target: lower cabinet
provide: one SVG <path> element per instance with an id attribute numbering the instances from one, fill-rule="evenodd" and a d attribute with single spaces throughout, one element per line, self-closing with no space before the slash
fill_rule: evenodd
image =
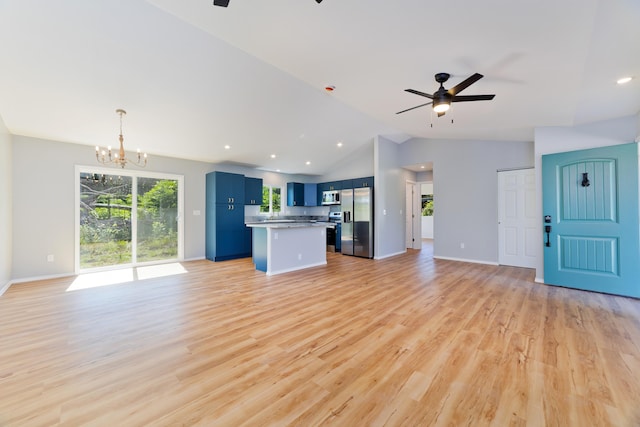
<path id="1" fill-rule="evenodd" d="M 250 232 L 244 223 L 244 206 L 241 204 L 217 204 L 207 206 L 206 231 L 206 258 L 213 261 L 220 261 L 251 256 L 251 244 L 250 239 L 247 239 L 247 231 Z"/>

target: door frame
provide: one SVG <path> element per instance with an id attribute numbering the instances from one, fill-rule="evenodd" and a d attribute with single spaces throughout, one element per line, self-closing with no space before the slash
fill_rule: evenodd
<path id="1" fill-rule="evenodd" d="M 418 186 L 417 182 L 407 180 L 405 183 L 405 227 L 407 228 L 405 231 L 405 247 L 412 249 L 420 249 L 422 245 L 421 228 L 421 213 L 420 192 L 417 190 Z M 406 227 L 408 223 L 411 224 L 411 228 Z"/>

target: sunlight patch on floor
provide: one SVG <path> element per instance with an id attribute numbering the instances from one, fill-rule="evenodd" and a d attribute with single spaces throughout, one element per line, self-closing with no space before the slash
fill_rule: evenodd
<path id="1" fill-rule="evenodd" d="M 120 284 L 140 280 L 163 277 L 186 273 L 188 271 L 179 263 L 172 263 L 168 264 L 163 264 L 133 268 L 129 268 L 91 273 L 80 274 L 67 289 L 66 292 Z"/>
<path id="2" fill-rule="evenodd" d="M 138 280 L 141 280 L 169 276 L 186 273 L 188 271 L 179 263 L 172 263 L 168 264 L 163 264 L 150 266 L 140 267 L 137 268 L 137 276 Z"/>

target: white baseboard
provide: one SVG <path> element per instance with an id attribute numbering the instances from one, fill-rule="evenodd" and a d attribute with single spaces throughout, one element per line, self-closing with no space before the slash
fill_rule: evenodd
<path id="1" fill-rule="evenodd" d="M 323 261 L 325 262 L 322 262 L 307 264 L 285 269 L 268 272 L 265 274 L 269 276 L 280 274 L 291 272 L 303 269 L 327 265 L 327 261 Z"/>
<path id="2" fill-rule="evenodd" d="M 540 278 L 536 276 L 534 280 L 535 283 L 540 283 L 544 284 L 544 279 L 542 278 Z"/>
<path id="3" fill-rule="evenodd" d="M 38 281 L 68 277 L 76 276 L 76 274 L 74 273 L 62 273 L 64 274 L 51 275 L 35 276 L 33 277 L 16 279 L 11 282 L 12 286 L 14 284 L 18 284 L 28 282 Z"/>
<path id="4" fill-rule="evenodd" d="M 5 284 L 5 285 L 0 288 L 0 296 L 1 296 L 8 290 L 12 283 L 11 281 L 10 281 Z"/>
<path id="5" fill-rule="evenodd" d="M 11 281 L 7 283 L 4 287 L 0 288 L 0 297 L 13 285 L 22 283 L 38 281 L 68 277 L 75 276 L 75 274 L 59 274 L 57 275 L 51 275 L 37 276 L 26 278 L 16 279 Z"/>
<path id="6" fill-rule="evenodd" d="M 405 254 L 407 253 L 406 248 L 404 251 L 393 253 L 380 256 L 374 256 L 375 261 L 376 260 L 379 260 L 396 256 L 400 255 Z"/>
<path id="7" fill-rule="evenodd" d="M 432 257 L 435 259 L 449 260 L 454 261 L 481 264 L 496 266 L 500 266 L 497 262 L 493 262 L 478 260 L 449 257 L 437 256 Z"/>

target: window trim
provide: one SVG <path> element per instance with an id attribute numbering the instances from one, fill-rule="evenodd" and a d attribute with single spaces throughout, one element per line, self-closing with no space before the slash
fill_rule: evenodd
<path id="1" fill-rule="evenodd" d="M 269 188 L 269 210 L 268 212 L 264 212 L 260 209 L 258 214 L 265 216 L 271 216 L 276 214 L 280 214 L 282 211 L 282 198 L 283 190 L 281 186 L 277 185 L 275 185 L 263 184 L 263 190 L 265 186 Z M 280 211 L 276 212 L 273 212 L 273 189 L 276 188 L 280 190 L 280 194 L 281 202 Z M 263 207 L 262 202 L 260 207 L 261 209 Z"/>

